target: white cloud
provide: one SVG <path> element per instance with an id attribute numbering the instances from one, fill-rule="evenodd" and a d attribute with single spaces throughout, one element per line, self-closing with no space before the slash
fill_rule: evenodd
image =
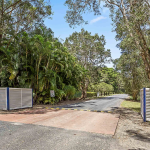
<path id="1" fill-rule="evenodd" d="M 106 17 L 101 16 L 99 17 L 98 17 L 90 21 L 90 24 L 92 24 L 103 19 L 106 19 Z"/>

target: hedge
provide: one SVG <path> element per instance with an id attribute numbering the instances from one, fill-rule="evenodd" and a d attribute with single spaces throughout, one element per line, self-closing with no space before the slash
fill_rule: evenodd
<path id="1" fill-rule="evenodd" d="M 87 92 L 87 97 L 93 97 L 97 96 L 97 93 L 95 92 Z"/>

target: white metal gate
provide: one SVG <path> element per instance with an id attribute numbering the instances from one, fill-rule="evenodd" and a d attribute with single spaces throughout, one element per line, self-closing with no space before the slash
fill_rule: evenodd
<path id="1" fill-rule="evenodd" d="M 0 88 L 0 109 L 3 110 L 7 110 L 7 88 Z"/>
<path id="2" fill-rule="evenodd" d="M 33 106 L 33 94 L 32 89 L 28 88 L 0 88 L 0 109 L 4 110 L 24 108 L 31 107 Z"/>

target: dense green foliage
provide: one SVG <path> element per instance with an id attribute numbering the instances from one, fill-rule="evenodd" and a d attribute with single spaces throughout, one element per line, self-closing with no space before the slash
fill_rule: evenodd
<path id="1" fill-rule="evenodd" d="M 90 84 L 88 88 L 89 91 L 102 92 L 110 92 L 121 93 L 124 89 L 124 83 L 122 79 L 121 74 L 113 69 L 114 68 L 109 68 L 105 67 L 101 68 L 98 67 L 97 66 L 96 71 L 95 75 L 97 77 L 92 79 Z"/>
<path id="2" fill-rule="evenodd" d="M 78 24 L 86 23 L 83 18 L 82 14 L 86 12 L 94 12 L 95 15 L 100 15 L 100 7 L 102 4 L 110 10 L 110 16 L 113 22 L 113 31 L 117 32 L 116 40 L 121 42 L 117 45 L 121 50 L 123 54 L 120 59 L 114 60 L 114 64 L 116 68 L 116 71 L 120 73 L 118 80 L 123 80 L 126 92 L 127 93 L 133 96 L 134 99 L 136 99 L 140 88 L 145 87 L 149 87 L 150 75 L 150 35 L 149 37 L 150 29 L 150 1 L 148 0 L 105 0 L 66 0 L 66 5 L 68 6 L 69 10 L 66 15 L 66 20 L 70 26 L 80 25 Z"/>
<path id="3" fill-rule="evenodd" d="M 80 85 L 82 78 L 86 74 L 86 70 L 79 64 L 77 62 L 75 57 L 70 54 L 67 50 L 58 40 L 54 38 L 50 29 L 46 29 L 45 26 L 37 29 L 30 33 L 24 32 L 15 38 L 13 40 L 7 50 L 4 45 L 0 51 L 4 53 L 0 57 L 1 57 L 0 62 L 0 86 L 7 87 L 7 86 L 12 87 L 28 87 L 33 88 L 35 93 L 34 97 L 35 101 L 45 103 L 51 103 L 53 104 L 61 100 L 66 97 L 67 98 L 73 98 L 75 91 L 80 89 Z M 56 98 L 50 98 L 50 90 L 55 90 L 56 94 Z"/>
<path id="4" fill-rule="evenodd" d="M 120 92 L 123 88 L 123 82 L 122 77 L 119 72 L 118 72 L 112 68 L 108 68 L 104 65 L 111 61 L 111 54 L 109 49 L 105 49 L 106 41 L 103 35 L 99 36 L 98 34 L 91 35 L 91 33 L 81 28 L 81 32 L 75 32 L 67 38 L 63 44 L 56 38 L 54 38 L 52 30 L 45 27 L 43 23 L 45 17 L 49 17 L 52 15 L 51 8 L 47 1 L 41 0 L 8 0 L 2 0 L 0 3 L 0 71 L 0 87 L 33 88 L 34 96 L 34 102 L 38 103 L 47 104 L 47 103 L 54 104 L 59 102 L 62 100 L 78 98 L 86 98 L 86 96 L 92 96 L 87 91 L 92 92 L 94 97 L 97 92 Z M 86 1 L 86 7 L 90 8 L 92 6 L 95 13 L 99 15 L 99 3 L 95 0 L 90 1 Z M 79 22 L 76 22 L 79 18 L 72 12 L 67 12 L 76 17 L 75 22 L 71 22 L 71 18 L 67 17 L 70 25 L 79 24 L 84 21 L 81 17 Z M 80 9 L 81 13 L 84 9 L 84 3 L 80 4 L 80 0 L 76 3 L 79 4 L 69 8 Z M 55 90 L 55 97 L 50 97 L 50 90 Z M 66 5 L 72 5 L 72 0 L 67 0 Z"/>
<path id="5" fill-rule="evenodd" d="M 87 92 L 87 97 L 96 97 L 97 95 L 97 93 L 95 92 Z"/>
<path id="6" fill-rule="evenodd" d="M 28 31 L 35 28 L 36 25 L 42 23 L 44 18 L 46 17 L 50 17 L 52 13 L 51 11 L 51 7 L 48 2 L 47 0 L 47 2 L 43 0 L 0 0 L 0 46 L 2 45 L 6 45 L 7 42 L 7 49 L 13 39 L 15 35 L 16 36 L 20 33 L 24 31 Z"/>
<path id="7" fill-rule="evenodd" d="M 102 92 L 110 92 L 114 91 L 114 90 L 113 86 L 104 82 L 101 82 L 101 83 L 95 85 L 91 84 L 89 87 L 89 91 Z"/>
<path id="8" fill-rule="evenodd" d="M 149 87 L 149 81 L 145 70 L 144 69 L 144 65 L 140 56 L 134 51 L 125 51 L 124 49 L 124 52 L 119 59 L 115 60 L 115 64 L 116 70 L 119 70 L 121 72 L 122 78 L 124 82 L 124 88 L 126 92 L 127 93 L 131 95 L 132 95 L 133 99 L 136 101 L 139 95 L 140 89 L 144 87 Z"/>
<path id="9" fill-rule="evenodd" d="M 66 46 L 71 54 L 73 54 L 77 59 L 82 66 L 87 70 L 88 70 L 88 76 L 82 79 L 82 85 L 81 83 L 82 93 L 82 98 L 84 98 L 86 97 L 86 93 L 89 85 L 90 84 L 96 81 L 97 82 L 99 83 L 101 78 L 99 76 L 97 73 L 98 68 L 101 68 L 105 66 L 105 63 L 107 63 L 111 61 L 111 54 L 109 49 L 106 50 L 105 47 L 106 41 L 104 35 L 100 36 L 97 34 L 93 35 L 92 36 L 90 32 L 86 31 L 83 29 L 81 29 L 81 32 L 75 32 L 67 38 L 66 39 L 64 43 L 64 46 Z M 98 79 L 100 80 L 97 80 Z"/>

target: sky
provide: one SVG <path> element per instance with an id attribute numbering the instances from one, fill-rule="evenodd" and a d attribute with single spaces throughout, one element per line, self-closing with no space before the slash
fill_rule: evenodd
<path id="1" fill-rule="evenodd" d="M 68 9 L 68 7 L 64 5 L 65 1 L 66 0 L 51 0 L 50 3 L 52 7 L 52 13 L 53 11 L 52 19 L 45 19 L 45 24 L 47 27 L 52 29 L 54 33 L 54 36 L 60 39 L 61 41 L 61 39 L 65 40 L 68 37 L 74 32 L 80 32 L 82 27 L 93 35 L 97 32 L 99 36 L 104 35 L 105 37 L 106 43 L 105 48 L 111 50 L 111 55 L 113 60 L 114 59 L 119 58 L 121 54 L 120 52 L 121 52 L 116 46 L 119 41 L 116 41 L 115 39 L 116 33 L 111 31 L 113 28 L 111 18 L 109 17 L 110 11 L 109 13 L 109 9 L 102 7 L 101 14 L 102 15 L 96 16 L 95 17 L 94 13 L 88 13 L 84 15 L 84 19 L 89 22 L 89 24 L 80 26 L 78 26 L 75 28 L 74 29 L 69 27 L 69 25 L 64 18 Z M 106 64 L 107 67 L 113 67 L 113 66 L 112 62 L 111 64 Z"/>

